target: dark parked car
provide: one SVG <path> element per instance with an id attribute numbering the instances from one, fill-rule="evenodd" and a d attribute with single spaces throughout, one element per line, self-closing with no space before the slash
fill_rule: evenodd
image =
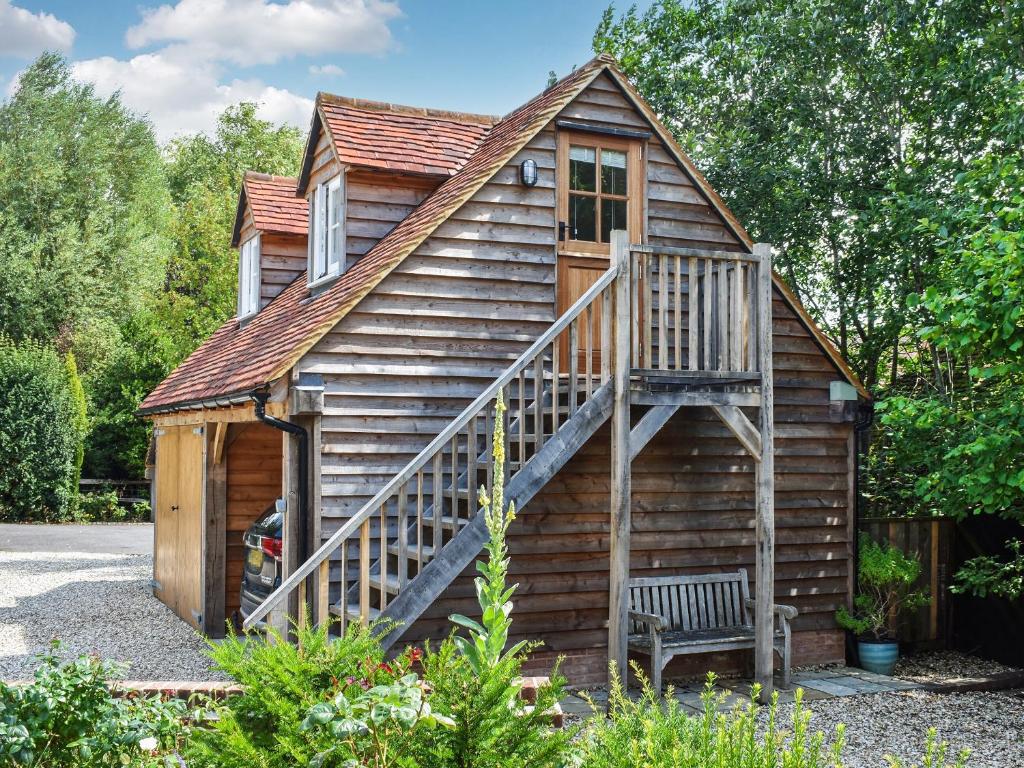
<path id="1" fill-rule="evenodd" d="M 281 582 L 282 564 L 282 538 L 285 504 L 283 499 L 277 499 L 274 504 L 267 508 L 249 527 L 243 537 L 245 555 L 240 594 L 240 617 L 243 622 Z"/>

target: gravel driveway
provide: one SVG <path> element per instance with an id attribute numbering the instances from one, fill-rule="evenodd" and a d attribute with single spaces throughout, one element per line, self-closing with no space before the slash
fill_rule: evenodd
<path id="1" fill-rule="evenodd" d="M 123 678 L 149 680 L 223 680 L 223 675 L 210 670 L 203 639 L 153 596 L 150 585 L 152 562 L 150 554 L 64 551 L 55 541 L 52 552 L 0 551 L 0 680 L 29 679 L 36 666 L 35 655 L 47 649 L 52 638 L 59 638 L 65 645 L 62 654 L 69 657 L 84 653 L 96 653 L 105 658 L 129 664 Z"/>
<path id="2" fill-rule="evenodd" d="M 936 694 L 913 690 L 909 691 L 852 696 L 806 702 L 806 706 L 812 712 L 811 729 L 831 736 L 837 724 L 845 723 L 846 747 L 843 752 L 845 768 L 878 768 L 889 765 L 885 755 L 897 756 L 907 767 L 920 765 L 924 747 L 924 738 L 929 727 L 935 727 L 940 741 L 946 741 L 951 745 L 946 757 L 951 764 L 960 748 L 971 750 L 968 768 L 1019 768 L 1024 765 L 1024 700 L 1018 692 Z M 793 705 L 779 705 L 784 720 L 789 717 Z"/>

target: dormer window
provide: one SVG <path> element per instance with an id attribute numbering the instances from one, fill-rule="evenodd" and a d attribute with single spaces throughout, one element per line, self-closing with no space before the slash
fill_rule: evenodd
<path id="1" fill-rule="evenodd" d="M 309 237 L 308 241 L 309 265 L 308 274 L 310 286 L 326 282 L 342 274 L 345 269 L 345 234 L 344 230 L 345 204 L 344 174 L 329 181 L 316 186 L 309 198 Z"/>
<path id="2" fill-rule="evenodd" d="M 260 236 L 256 235 L 242 244 L 239 254 L 238 318 L 244 319 L 258 312 L 260 308 Z"/>

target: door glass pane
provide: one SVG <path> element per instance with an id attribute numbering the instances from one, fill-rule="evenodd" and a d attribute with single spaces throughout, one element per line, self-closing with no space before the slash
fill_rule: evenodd
<path id="1" fill-rule="evenodd" d="M 569 240 L 596 241 L 596 198 L 578 195 L 569 195 L 569 223 L 570 233 Z"/>
<path id="2" fill-rule="evenodd" d="M 621 151 L 602 149 L 601 156 L 601 194 L 612 194 L 626 196 L 627 190 L 626 153 Z"/>
<path id="3" fill-rule="evenodd" d="M 610 234 L 613 229 L 627 229 L 627 204 L 625 200 L 619 200 L 602 198 L 601 203 L 601 242 L 610 242 Z"/>
<path id="4" fill-rule="evenodd" d="M 569 155 L 569 177 L 570 189 L 592 192 L 596 191 L 596 150 L 590 147 L 570 146 Z"/>

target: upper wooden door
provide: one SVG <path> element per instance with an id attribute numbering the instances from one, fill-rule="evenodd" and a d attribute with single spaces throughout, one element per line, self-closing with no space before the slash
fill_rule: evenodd
<path id="1" fill-rule="evenodd" d="M 626 228 L 632 243 L 642 242 L 644 202 L 643 141 L 601 134 L 560 131 L 558 135 L 557 164 L 558 241 L 556 315 L 561 316 L 585 293 L 610 266 L 610 235 L 613 230 Z M 600 307 L 596 306 L 589 320 L 583 317 L 578 336 L 580 350 L 585 350 L 589 343 L 595 351 L 593 365 L 600 366 Z M 568 337 L 563 333 L 560 350 L 561 368 L 564 373 L 569 368 Z M 579 353 L 579 365 L 583 365 L 585 354 Z"/>

